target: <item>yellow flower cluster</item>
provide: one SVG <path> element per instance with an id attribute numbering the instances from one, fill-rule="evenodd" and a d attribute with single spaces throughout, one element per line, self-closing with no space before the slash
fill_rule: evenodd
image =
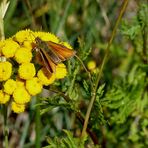
<path id="1" fill-rule="evenodd" d="M 43 85 L 47 86 L 48 85 L 52 84 L 56 79 L 60 79 L 64 78 L 67 74 L 66 66 L 63 63 L 57 64 L 55 73 L 51 73 L 47 76 L 44 71 L 46 67 L 40 69 L 36 68 L 36 64 L 33 59 L 34 59 L 34 57 L 33 50 L 36 44 L 35 39 L 37 37 L 44 41 L 51 41 L 60 44 L 64 45 L 69 48 L 72 48 L 69 44 L 64 42 L 60 42 L 59 40 L 54 34 L 42 32 L 34 32 L 30 30 L 24 30 L 17 32 L 15 35 L 8 39 L 1 41 L 0 42 L 0 86 L 2 83 L 2 87 L 0 91 L 0 104 L 7 104 L 5 103 L 11 102 L 11 106 L 12 110 L 17 113 L 20 113 L 24 111 L 27 103 L 31 101 L 31 96 L 34 96 L 38 94 L 42 91 Z M 2 60 L 3 57 L 6 60 Z M 10 100 L 12 97 L 11 101 Z"/>

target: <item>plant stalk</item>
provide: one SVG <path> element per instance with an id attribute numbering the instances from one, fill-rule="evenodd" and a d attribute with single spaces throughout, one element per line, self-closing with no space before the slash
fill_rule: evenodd
<path id="1" fill-rule="evenodd" d="M 121 10 L 118 17 L 113 30 L 109 41 L 107 46 L 105 54 L 101 65 L 100 70 L 98 74 L 96 82 L 92 95 L 89 105 L 87 110 L 85 119 L 82 132 L 81 137 L 85 137 L 83 136 L 85 135 L 88 124 L 89 119 L 92 108 L 96 97 L 96 93 L 99 83 L 99 82 L 101 78 L 104 66 L 106 63 L 107 62 L 110 49 L 110 47 L 112 43 L 116 33 L 117 29 L 119 25 L 119 23 L 126 9 L 128 2 L 128 0 L 124 0 L 122 6 Z"/>
<path id="2" fill-rule="evenodd" d="M 36 106 L 36 110 L 35 121 L 35 129 L 36 133 L 35 146 L 36 148 L 40 148 L 41 146 L 41 121 L 40 110 L 40 106 Z M 40 103 L 39 102 L 38 98 L 35 99 L 37 100 L 36 103 Z"/>
<path id="3" fill-rule="evenodd" d="M 4 20 L 3 19 L 5 14 L 8 7 L 7 2 L 7 0 L 2 0 L 4 1 L 0 1 L 0 40 L 4 40 L 5 39 L 4 28 Z M 9 129 L 7 123 L 7 105 L 5 104 L 3 105 L 2 106 L 3 116 L 4 122 L 4 126 L 3 130 L 4 136 L 4 147 L 7 148 L 8 148 L 8 131 Z"/>
<path id="4" fill-rule="evenodd" d="M 8 148 L 8 132 L 7 119 L 7 106 L 3 105 L 2 108 L 3 106 L 3 110 L 4 124 L 4 147 L 7 148 Z"/>

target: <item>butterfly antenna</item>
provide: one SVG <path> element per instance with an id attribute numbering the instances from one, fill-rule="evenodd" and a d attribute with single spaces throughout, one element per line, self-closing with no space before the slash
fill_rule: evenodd
<path id="1" fill-rule="evenodd" d="M 88 75 L 91 82 L 92 83 L 91 79 L 91 75 L 87 68 L 86 67 L 81 59 L 76 55 L 75 56 L 79 61 Z"/>

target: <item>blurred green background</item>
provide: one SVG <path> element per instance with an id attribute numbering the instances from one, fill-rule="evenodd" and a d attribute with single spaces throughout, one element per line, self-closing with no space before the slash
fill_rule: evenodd
<path id="1" fill-rule="evenodd" d="M 147 0 L 130 0 L 123 18 L 117 31 L 116 36 L 112 44 L 108 61 L 104 68 L 103 75 L 100 84 L 101 88 L 100 89 L 101 95 L 99 94 L 92 111 L 90 122 L 91 127 L 97 136 L 99 143 L 102 147 L 112 148 L 116 147 L 131 148 L 131 147 L 135 148 L 148 147 L 148 95 L 147 90 L 148 86 L 147 75 L 148 70 L 147 61 L 147 39 L 147 20 L 148 4 Z M 10 3 L 4 19 L 4 27 L 5 37 L 8 38 L 15 34 L 16 32 L 27 28 L 36 31 L 45 31 L 53 33 L 59 37 L 63 41 L 69 42 L 83 61 L 86 66 L 92 59 L 95 63 L 99 67 L 103 59 L 106 47 L 110 37 L 117 18 L 121 8 L 122 1 L 98 0 L 14 0 L 10 0 Z M 76 120 L 75 114 L 67 109 L 69 107 L 61 107 L 59 106 L 42 115 L 41 118 L 41 140 L 42 146 L 48 145 L 46 138 L 50 137 L 52 142 L 54 137 L 64 137 L 65 135 L 61 129 L 66 129 L 70 130 L 74 133 L 75 137 L 79 137 L 83 126 Z M 33 100 L 29 108 L 26 112 L 19 115 L 12 113 L 9 116 L 9 121 L 10 133 L 9 137 L 10 147 L 34 147 L 35 143 L 35 111 Z M 75 99 L 77 94 L 81 100 L 74 99 L 80 106 L 81 110 L 85 116 L 88 103 L 90 99 L 90 92 L 86 89 L 89 87 L 89 82 L 84 83 L 87 78 L 84 70 L 81 67 L 76 75 L 73 94 L 70 97 L 74 96 Z M 56 83 L 53 87 L 56 87 L 60 89 L 64 92 L 70 87 L 70 82 L 66 82 L 74 79 L 71 73 L 71 79 L 66 79 Z M 93 147 L 92 141 L 90 137 L 85 147 Z M 2 140 L 2 129 L 0 129 L 0 138 Z M 92 71 L 92 75 L 95 84 L 95 75 Z M 0 148 L 3 142 L 0 140 Z M 72 58 L 72 63 L 76 63 L 75 62 Z M 77 69 L 74 65 L 73 70 Z"/>

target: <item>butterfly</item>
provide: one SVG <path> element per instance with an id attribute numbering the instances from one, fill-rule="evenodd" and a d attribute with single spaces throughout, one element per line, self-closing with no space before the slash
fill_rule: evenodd
<path id="1" fill-rule="evenodd" d="M 35 45 L 34 45 L 37 52 L 36 54 L 37 60 L 43 67 L 45 70 L 46 68 L 46 75 L 47 73 L 51 75 L 51 74 L 56 72 L 56 66 L 57 64 L 62 62 L 74 56 L 75 56 L 76 52 L 76 51 L 73 50 L 66 47 L 66 46 L 56 43 L 55 43 L 51 41 L 43 41 L 41 38 L 37 37 L 35 39 Z"/>

